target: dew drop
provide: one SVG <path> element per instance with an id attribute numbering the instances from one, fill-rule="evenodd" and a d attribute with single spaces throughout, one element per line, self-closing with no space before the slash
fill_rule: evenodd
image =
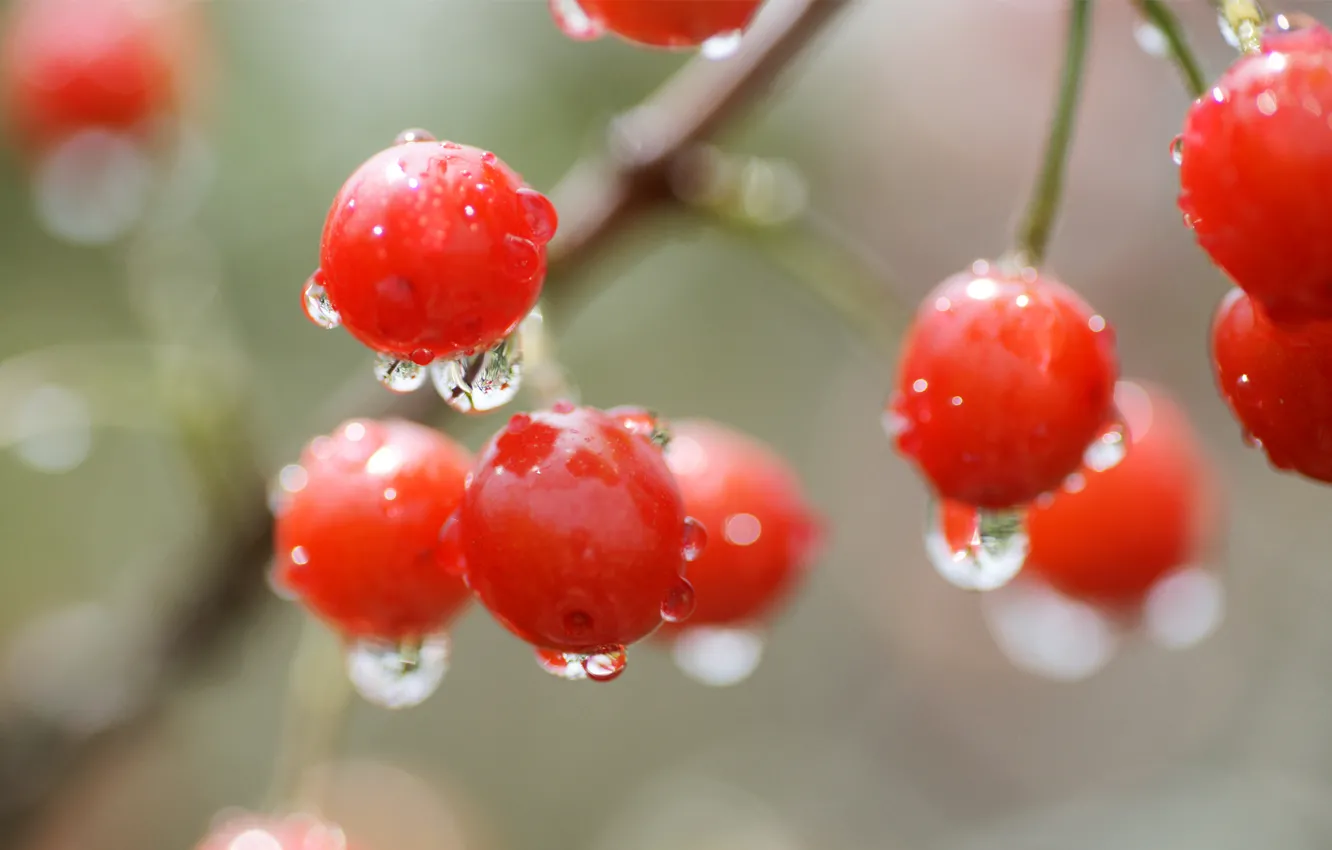
<path id="1" fill-rule="evenodd" d="M 744 34 L 742 30 L 735 30 L 729 32 L 721 33 L 713 36 L 704 41 L 700 47 L 700 53 L 704 58 L 715 61 L 727 59 L 735 55 L 740 49 Z"/>
<path id="2" fill-rule="evenodd" d="M 436 359 L 433 350 L 422 348 L 411 351 L 410 360 L 418 365 L 423 366 L 427 366 Z"/>
<path id="3" fill-rule="evenodd" d="M 436 360 L 430 367 L 430 375 L 437 392 L 450 407 L 463 413 L 486 412 L 499 408 L 513 399 L 519 390 L 522 372 L 520 336 L 515 334 L 480 354 L 465 355 L 452 359 Z"/>
<path id="4" fill-rule="evenodd" d="M 554 403 L 551 408 L 553 413 L 564 415 L 571 414 L 576 410 L 576 406 L 573 402 L 566 399 L 562 399 Z"/>
<path id="5" fill-rule="evenodd" d="M 1156 25 L 1148 21 L 1142 21 L 1134 28 L 1134 37 L 1137 44 L 1142 51 L 1148 55 L 1157 58 L 1163 58 L 1168 54 L 1169 42 L 1164 32 Z"/>
<path id="6" fill-rule="evenodd" d="M 391 391 L 398 393 L 408 393 L 418 389 L 426 382 L 427 370 L 409 359 L 402 359 L 390 354 L 378 353 L 374 367 L 374 374 L 378 381 Z"/>
<path id="7" fill-rule="evenodd" d="M 538 665 L 548 673 L 558 678 L 570 681 L 579 681 L 587 678 L 587 672 L 584 666 L 585 655 L 548 649 L 537 648 L 534 654 Z"/>
<path id="8" fill-rule="evenodd" d="M 696 607 L 696 597 L 694 589 L 688 581 L 681 579 L 668 593 L 661 607 L 661 613 L 663 620 L 672 623 L 679 623 L 688 619 L 693 613 Z"/>
<path id="9" fill-rule="evenodd" d="M 598 682 L 609 682 L 619 677 L 625 670 L 627 663 L 627 653 L 624 646 L 611 646 L 585 656 L 582 663 L 588 679 Z"/>
<path id="10" fill-rule="evenodd" d="M 543 194 L 530 188 L 524 187 L 517 190 L 517 196 L 529 228 L 529 238 L 540 244 L 548 243 L 555 235 L 558 219 L 554 204 Z"/>
<path id="11" fill-rule="evenodd" d="M 708 539 L 708 533 L 704 525 L 694 517 L 686 517 L 683 530 L 682 549 L 682 557 L 687 563 L 697 560 L 701 555 L 706 547 Z"/>
<path id="12" fill-rule="evenodd" d="M 1111 425 L 1084 450 L 1083 463 L 1089 469 L 1095 472 L 1102 472 L 1117 466 L 1127 455 L 1129 448 L 1128 431 L 1123 421 L 1116 421 Z"/>
<path id="13" fill-rule="evenodd" d="M 394 146 L 417 142 L 430 142 L 437 141 L 436 137 L 428 131 L 418 128 L 411 128 L 402 131 L 394 138 Z"/>
<path id="14" fill-rule="evenodd" d="M 981 509 L 946 503 L 934 496 L 927 507 L 927 520 L 924 540 L 927 554 L 936 571 L 952 585 L 966 590 L 987 591 L 1001 587 L 1010 581 L 1020 572 L 1030 548 L 1025 526 L 1025 509 Z"/>
<path id="15" fill-rule="evenodd" d="M 702 626 L 684 629 L 674 640 L 672 646 L 672 658 L 676 665 L 686 676 L 705 685 L 720 687 L 735 685 L 751 676 L 761 661 L 765 643 L 763 635 L 756 631 L 742 628 Z"/>
<path id="16" fill-rule="evenodd" d="M 341 323 L 340 313 L 335 309 L 323 283 L 323 278 L 321 272 L 317 271 L 307 281 L 303 290 L 303 305 L 305 314 L 309 320 L 321 328 L 328 329 L 337 328 Z"/>
<path id="17" fill-rule="evenodd" d="M 1043 583 L 1029 579 L 1021 579 L 982 597 L 981 611 L 990 632 L 1002 654 L 1017 668 L 1044 678 L 1068 682 L 1086 679 L 1098 672 L 1113 658 L 1119 642 L 1119 633 L 1110 619 L 1091 606 L 1065 597 Z"/>
<path id="18" fill-rule="evenodd" d="M 435 562 L 445 573 L 459 578 L 464 575 L 463 545 L 461 533 L 461 524 L 455 511 L 444 523 L 440 530 L 435 552 Z"/>
<path id="19" fill-rule="evenodd" d="M 418 642 L 399 643 L 375 638 L 358 639 L 348 648 L 346 660 L 347 674 L 358 693 L 369 702 L 384 708 L 397 709 L 412 707 L 420 704 L 436 691 L 449 666 L 450 644 L 447 635 L 437 634 Z"/>
<path id="20" fill-rule="evenodd" d="M 556 24 L 563 33 L 572 39 L 585 41 L 598 38 L 605 33 L 604 25 L 590 17 L 576 0 L 549 0 L 549 7 Z"/>
<path id="21" fill-rule="evenodd" d="M 1171 158 L 1175 165 L 1179 166 L 1183 164 L 1184 156 L 1184 141 L 1182 135 L 1177 135 L 1172 140 L 1169 148 Z"/>

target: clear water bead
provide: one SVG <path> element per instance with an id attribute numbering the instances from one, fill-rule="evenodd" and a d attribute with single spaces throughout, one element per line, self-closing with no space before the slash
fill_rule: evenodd
<path id="1" fill-rule="evenodd" d="M 550 0 L 549 7 L 558 28 L 569 37 L 576 40 L 593 40 L 604 34 L 604 26 L 590 17 L 576 0 Z"/>
<path id="2" fill-rule="evenodd" d="M 376 358 L 374 373 L 377 380 L 391 391 L 399 393 L 407 393 L 419 389 L 425 382 L 427 375 L 427 369 L 409 359 L 400 359 L 392 355 L 380 353 Z"/>
<path id="3" fill-rule="evenodd" d="M 579 681 L 587 678 L 587 672 L 584 666 L 585 656 L 581 654 L 548 649 L 536 648 L 534 655 L 535 659 L 540 667 L 548 673 L 558 678 L 568 681 Z"/>
<path id="4" fill-rule="evenodd" d="M 682 544 L 682 557 L 687 562 L 693 562 L 700 556 L 706 547 L 708 539 L 708 533 L 705 526 L 699 521 L 692 517 L 686 517 L 684 526 Z"/>
<path id="5" fill-rule="evenodd" d="M 1157 26 L 1149 21 L 1142 21 L 1134 27 L 1134 37 L 1137 44 L 1142 51 L 1148 55 L 1157 58 L 1163 58 L 1167 56 L 1169 48 L 1169 42 L 1164 32 Z"/>
<path id="6" fill-rule="evenodd" d="M 1184 141 L 1182 135 L 1177 135 L 1172 140 L 1170 146 L 1170 156 L 1175 165 L 1179 166 L 1183 164 L 1184 156 Z"/>
<path id="7" fill-rule="evenodd" d="M 398 133 L 394 140 L 394 146 L 399 145 L 417 142 L 430 142 L 437 141 L 436 137 L 428 131 L 420 128 L 409 128 Z"/>
<path id="8" fill-rule="evenodd" d="M 760 632 L 744 628 L 701 626 L 686 629 L 677 636 L 672 645 L 672 658 L 677 667 L 689 678 L 708 686 L 721 687 L 734 685 L 750 677 L 760 664 L 765 644 L 764 637 Z"/>
<path id="9" fill-rule="evenodd" d="M 1117 466 L 1126 456 L 1129 449 L 1129 442 L 1127 428 L 1122 422 L 1116 422 L 1108 428 L 1085 449 L 1082 462 L 1089 469 L 1095 472 L 1102 472 Z"/>
<path id="10" fill-rule="evenodd" d="M 439 360 L 430 365 L 430 374 L 436 390 L 449 406 L 463 413 L 487 412 L 505 405 L 515 397 L 520 387 L 522 372 L 522 358 L 520 335 L 514 334 L 488 350 L 476 355 L 459 357 L 451 360 Z"/>
<path id="11" fill-rule="evenodd" d="M 715 35 L 703 42 L 700 48 L 700 54 L 707 59 L 717 61 L 727 59 L 735 55 L 740 49 L 744 34 L 742 30 L 736 30 L 730 32 L 722 33 Z"/>
<path id="12" fill-rule="evenodd" d="M 696 607 L 696 595 L 692 585 L 682 578 L 668 593 L 660 608 L 663 621 L 677 623 L 687 620 L 693 613 Z"/>
<path id="13" fill-rule="evenodd" d="M 1004 586 L 1020 572 L 1029 553 L 1030 543 L 1025 527 L 1026 509 L 995 510 L 972 508 L 971 525 L 959 548 L 955 548 L 945 528 L 945 505 L 940 499 L 932 498 L 927 509 L 927 521 L 924 541 L 927 554 L 936 571 L 951 584 L 962 589 L 978 591 L 989 591 Z"/>
<path id="14" fill-rule="evenodd" d="M 306 282 L 304 289 L 304 311 L 308 319 L 319 327 L 326 329 L 335 329 L 341 324 L 341 318 L 339 313 L 334 307 L 325 287 L 321 284 L 318 272 Z"/>
<path id="15" fill-rule="evenodd" d="M 587 655 L 582 662 L 588 679 L 599 682 L 606 682 L 618 678 L 625 670 L 627 663 L 627 652 L 623 646 L 607 647 L 598 652 Z"/>
<path id="16" fill-rule="evenodd" d="M 386 640 L 370 638 L 359 639 L 348 648 L 346 659 L 347 674 L 358 693 L 369 702 L 384 708 L 401 709 L 419 705 L 437 690 L 448 669 L 450 654 L 450 641 L 446 635 L 441 634 L 428 637 L 418 643 L 396 643 Z"/>

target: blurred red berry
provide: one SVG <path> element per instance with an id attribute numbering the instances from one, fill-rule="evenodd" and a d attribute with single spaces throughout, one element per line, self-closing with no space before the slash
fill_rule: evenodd
<path id="1" fill-rule="evenodd" d="M 764 619 L 786 598 L 814 556 L 820 539 L 820 523 L 805 500 L 797 475 L 775 451 L 760 442 L 717 423 L 702 421 L 673 422 L 673 439 L 667 450 L 667 462 L 680 488 L 686 511 L 710 529 L 708 546 L 686 571 L 695 592 L 696 608 L 684 626 L 745 625 Z"/>
<path id="2" fill-rule="evenodd" d="M 576 38 L 586 38 L 608 31 L 628 41 L 651 47 L 670 48 L 696 47 L 714 38 L 737 35 L 745 29 L 763 0 L 551 0 L 551 8 L 557 22 L 566 33 Z"/>
<path id="3" fill-rule="evenodd" d="M 1115 467 L 1099 471 L 1088 470 L 1071 478 L 1048 506 L 1036 507 L 1029 514 L 1027 526 L 1031 547 L 1024 569 L 1074 600 L 1122 609 L 1140 604 L 1154 585 L 1167 574 L 1197 561 L 1216 525 L 1218 483 L 1187 416 L 1166 391 L 1147 385 L 1119 382 L 1115 400 L 1127 423 L 1130 446 L 1125 458 Z"/>
<path id="4" fill-rule="evenodd" d="M 913 460 L 941 497 L 982 508 L 998 509 L 1023 505 L 1053 489 L 1082 465 L 1084 450 L 1114 422 L 1113 391 L 1118 372 L 1112 330 L 1078 295 L 1051 277 L 1009 275 L 978 263 L 974 270 L 948 278 L 926 297 L 903 344 L 897 387 L 885 419 L 901 452 Z"/>
<path id="5" fill-rule="evenodd" d="M 472 457 L 447 437 L 427 427 L 403 421 L 349 421 L 329 436 L 318 437 L 307 446 L 297 467 L 290 467 L 281 475 L 276 524 L 277 579 L 315 613 L 349 637 L 372 637 L 393 641 L 419 638 L 441 630 L 467 602 L 470 595 L 457 574 L 438 562 L 436 552 L 440 531 L 461 500 Z"/>
<path id="6" fill-rule="evenodd" d="M 1248 438 L 1260 444 L 1274 466 L 1332 484 L 1332 321 L 1278 326 L 1248 295 L 1233 289 L 1219 307 L 1212 329 L 1212 354 L 1218 386 Z"/>
<path id="7" fill-rule="evenodd" d="M 96 128 L 120 131 L 143 131 L 155 119 L 172 113 L 180 106 L 188 64 L 198 51 L 199 41 L 193 29 L 195 5 L 175 0 L 16 0 L 9 9 L 3 45 L 4 94 L 8 121 L 23 145 L 39 150 L 81 130 Z"/>
<path id="8" fill-rule="evenodd" d="M 346 838 L 338 827 L 308 816 L 294 816 L 281 818 L 252 815 L 239 815 L 220 824 L 196 846 L 196 850 L 349 850 Z"/>
<path id="9" fill-rule="evenodd" d="M 551 411 L 515 415 L 484 449 L 459 511 L 457 527 L 466 580 L 484 606 L 511 631 L 535 647 L 584 654 L 625 646 L 647 636 L 661 624 L 663 606 L 689 587 L 682 577 L 689 526 L 677 486 L 658 448 L 607 414 L 593 408 L 562 405 Z"/>
<path id="10" fill-rule="evenodd" d="M 352 174 L 335 198 L 323 229 L 319 283 L 324 287 L 334 315 L 351 334 L 373 350 L 418 363 L 491 347 L 510 334 L 537 302 L 546 272 L 546 245 L 556 231 L 556 212 L 547 197 L 524 186 L 521 178 L 492 153 L 452 143 L 426 140 L 415 130 L 412 139 L 375 154 Z"/>
<path id="11" fill-rule="evenodd" d="M 1189 110 L 1180 141 L 1182 147 L 1180 207 L 1201 246 L 1224 271 L 1280 322 L 1332 317 L 1332 136 L 1328 123 L 1332 113 L 1332 34 L 1319 25 L 1310 29 L 1269 33 L 1261 53 L 1241 56 Z"/>

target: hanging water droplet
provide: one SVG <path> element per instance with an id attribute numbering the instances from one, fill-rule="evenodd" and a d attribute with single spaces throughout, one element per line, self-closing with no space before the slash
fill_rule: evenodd
<path id="1" fill-rule="evenodd" d="M 556 650 L 537 648 L 534 654 L 538 665 L 548 673 L 558 678 L 570 681 L 579 681 L 587 678 L 587 672 L 584 666 L 585 654 L 566 652 Z"/>
<path id="2" fill-rule="evenodd" d="M 530 229 L 530 239 L 543 245 L 552 239 L 556 231 L 558 218 L 554 205 L 544 194 L 527 187 L 518 189 L 517 196 L 524 213 L 526 221 Z"/>
<path id="3" fill-rule="evenodd" d="M 624 646 L 612 646 L 587 655 L 583 660 L 583 666 L 588 679 L 598 682 L 608 682 L 617 678 L 624 672 L 627 662 L 627 654 Z"/>
<path id="4" fill-rule="evenodd" d="M 1174 137 L 1170 145 L 1170 153 L 1172 161 L 1178 166 L 1183 165 L 1184 153 L 1184 140 L 1182 134 Z"/>
<path id="5" fill-rule="evenodd" d="M 668 593 L 661 607 L 661 613 L 663 620 L 672 623 L 678 623 L 687 620 L 693 613 L 696 607 L 696 597 L 694 589 L 688 581 L 681 579 Z"/>
<path id="6" fill-rule="evenodd" d="M 348 649 L 346 662 L 347 674 L 358 693 L 369 702 L 385 708 L 400 709 L 418 705 L 435 692 L 448 669 L 451 643 L 445 634 L 430 636 L 419 642 L 396 643 L 388 640 L 365 638 L 356 641 Z"/>
<path id="7" fill-rule="evenodd" d="M 1149 56 L 1163 58 L 1167 55 L 1169 48 L 1169 42 L 1164 32 L 1152 22 L 1143 20 L 1134 27 L 1134 38 L 1140 49 Z"/>
<path id="8" fill-rule="evenodd" d="M 704 41 L 700 47 L 700 53 L 704 58 L 715 61 L 727 59 L 735 55 L 740 49 L 744 34 L 742 30 L 735 30 L 729 32 L 721 33 L 713 36 Z"/>
<path id="9" fill-rule="evenodd" d="M 431 378 L 438 393 L 450 407 L 463 413 L 486 412 L 502 406 L 512 400 L 519 390 L 522 372 L 520 336 L 516 333 L 485 352 L 475 355 L 435 361 L 430 367 Z"/>
<path id="10" fill-rule="evenodd" d="M 684 629 L 673 641 L 672 656 L 677 667 L 690 678 L 703 684 L 718 687 L 731 686 L 748 678 L 757 668 L 762 658 L 765 643 L 762 633 L 746 628 L 701 626 Z"/>
<path id="11" fill-rule="evenodd" d="M 1020 572 L 1029 551 L 1029 540 L 1025 526 L 1025 508 L 995 510 L 950 504 L 932 496 L 927 508 L 925 546 L 927 554 L 936 571 L 954 586 L 967 590 L 988 591 L 1005 585 Z M 967 525 L 960 529 L 957 523 L 964 519 Z"/>
<path id="12" fill-rule="evenodd" d="M 391 391 L 398 393 L 407 393 L 419 389 L 425 382 L 428 370 L 409 359 L 400 359 L 391 354 L 378 353 L 374 367 L 374 374 L 378 381 Z"/>
<path id="13" fill-rule="evenodd" d="M 1086 679 L 1102 669 L 1113 657 L 1118 646 L 1119 634 L 1112 621 L 1094 607 L 1065 597 L 1040 581 L 1021 579 L 982 597 L 981 608 L 987 626 L 999 649 L 1015 667 L 1041 677 L 1062 681 L 1076 681 Z"/>
<path id="14" fill-rule="evenodd" d="M 1129 449 L 1128 430 L 1122 421 L 1116 421 L 1091 443 L 1084 451 L 1083 462 L 1086 467 L 1095 472 L 1103 472 L 1116 466 L 1125 458 Z"/>
<path id="15" fill-rule="evenodd" d="M 682 556 L 686 562 L 694 562 L 703 552 L 708 542 L 708 533 L 705 526 L 699 521 L 692 517 L 686 517 L 684 525 L 682 548 Z"/>
<path id="16" fill-rule="evenodd" d="M 1146 632 L 1159 645 L 1172 649 L 1184 649 L 1197 645 L 1216 631 L 1225 616 L 1225 588 L 1216 573 L 1201 567 L 1188 567 L 1164 577 L 1151 588 L 1145 601 L 1143 611 L 1143 621 Z"/>
<path id="17" fill-rule="evenodd" d="M 590 17 L 576 0 L 549 0 L 549 7 L 556 24 L 565 35 L 576 40 L 590 40 L 598 38 L 605 33 L 604 25 Z"/>
<path id="18" fill-rule="evenodd" d="M 339 313 L 333 305 L 324 285 L 321 272 L 317 271 L 306 281 L 303 292 L 303 305 L 305 314 L 309 320 L 321 328 L 328 329 L 337 328 L 341 323 L 341 318 Z"/>
<path id="19" fill-rule="evenodd" d="M 436 137 L 428 131 L 418 128 L 410 128 L 401 132 L 394 138 L 394 146 L 416 142 L 430 142 L 437 141 Z"/>

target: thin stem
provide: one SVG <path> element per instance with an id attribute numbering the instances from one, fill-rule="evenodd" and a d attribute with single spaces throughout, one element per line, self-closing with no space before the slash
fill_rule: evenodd
<path id="1" fill-rule="evenodd" d="M 1179 72 L 1190 95 L 1195 98 L 1200 97 L 1207 89 L 1207 79 L 1196 56 L 1189 45 L 1183 27 L 1174 12 L 1161 0 L 1133 0 L 1142 17 L 1159 31 L 1166 40 L 1168 56 Z"/>
<path id="2" fill-rule="evenodd" d="M 1091 17 L 1091 0 L 1073 0 L 1070 8 L 1066 49 L 1059 90 L 1040 173 L 1017 236 L 1017 249 L 1022 265 L 1038 265 L 1043 261 L 1061 200 L 1067 161 L 1080 96 Z"/>
<path id="3" fill-rule="evenodd" d="M 1266 19 L 1266 14 L 1258 0 L 1212 0 L 1212 4 L 1216 7 L 1221 17 L 1234 34 L 1240 50 L 1246 53 L 1258 52 L 1261 48 L 1262 27 Z"/>

